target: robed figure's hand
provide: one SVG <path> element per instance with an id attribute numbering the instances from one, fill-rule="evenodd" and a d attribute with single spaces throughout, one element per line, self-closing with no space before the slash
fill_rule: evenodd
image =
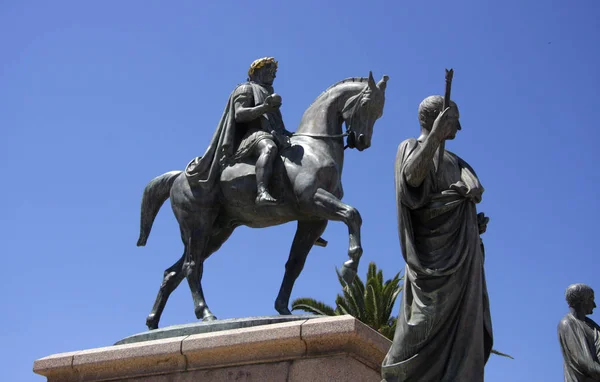
<path id="1" fill-rule="evenodd" d="M 449 139 L 453 139 L 456 134 L 457 128 L 458 130 L 457 118 L 454 112 L 451 112 L 449 107 L 437 115 L 431 130 L 432 134 L 439 139 L 444 140 Z"/>

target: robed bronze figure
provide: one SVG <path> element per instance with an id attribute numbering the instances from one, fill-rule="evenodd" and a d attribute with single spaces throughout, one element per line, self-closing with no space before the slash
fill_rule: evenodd
<path id="1" fill-rule="evenodd" d="M 419 105 L 420 137 L 405 140 L 398 148 L 395 166 L 395 175 L 399 233 L 402 254 L 406 263 L 404 290 L 393 343 L 382 365 L 382 375 L 385 381 L 454 381 L 483 382 L 484 368 L 492 348 L 492 329 L 484 267 L 484 251 L 480 236 L 486 229 L 488 220 L 482 213 L 478 214 L 476 206 L 481 200 L 484 189 L 473 168 L 457 155 L 444 149 L 444 141 L 454 139 L 460 127 L 458 106 L 446 97 L 430 96 Z"/>

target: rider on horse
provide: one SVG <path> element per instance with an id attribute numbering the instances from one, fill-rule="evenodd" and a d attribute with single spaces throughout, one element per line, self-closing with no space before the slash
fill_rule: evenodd
<path id="1" fill-rule="evenodd" d="M 194 159 L 188 166 L 186 172 L 189 178 L 195 179 L 211 188 L 220 170 L 226 166 L 231 165 L 249 156 L 256 157 L 257 205 L 269 205 L 276 204 L 277 200 L 269 194 L 268 187 L 272 172 L 274 161 L 278 154 L 278 147 L 283 148 L 289 146 L 289 138 L 292 134 L 285 129 L 280 111 L 281 97 L 273 91 L 272 85 L 275 78 L 278 64 L 273 57 L 265 57 L 255 60 L 251 65 L 248 72 L 249 77 L 247 82 L 238 86 L 231 95 L 223 116 L 211 143 L 204 157 Z M 213 170 L 213 165 L 218 162 L 221 168 Z"/>
<path id="2" fill-rule="evenodd" d="M 320 238 L 330 221 L 343 222 L 348 228 L 348 258 L 340 270 L 340 277 L 348 284 L 354 280 L 362 253 L 361 232 L 362 219 L 357 209 L 341 201 L 343 194 L 341 174 L 344 155 L 344 137 L 348 137 L 348 146 L 362 151 L 370 147 L 374 124 L 383 113 L 387 75 L 377 84 L 370 72 L 368 78 L 349 78 L 328 87 L 305 111 L 292 140 L 294 146 L 278 154 L 286 159 L 273 166 L 278 175 L 270 183 L 279 183 L 277 196 L 281 203 L 258 208 L 256 202 L 262 204 L 268 178 L 265 169 L 272 164 L 276 142 L 285 141 L 285 132 L 279 111 L 280 99 L 269 87 L 275 77 L 276 62 L 271 58 L 256 61 L 251 68 L 249 82 L 236 88 L 230 97 L 223 116 L 203 157 L 194 159 L 184 171 L 171 171 L 154 178 L 145 188 L 142 201 L 138 246 L 145 246 L 155 218 L 164 202 L 168 199 L 179 224 L 184 253 L 178 261 L 167 269 L 152 310 L 146 321 L 149 329 L 156 329 L 169 295 L 186 277 L 194 300 L 194 311 L 197 318 L 208 321 L 216 319 L 205 301 L 202 285 L 204 261 L 221 247 L 238 226 L 261 228 L 297 221 L 297 228 L 285 268 L 285 273 L 274 306 L 279 314 L 292 314 L 288 307 L 294 284 L 303 269 L 307 256 L 314 245 L 325 246 L 326 242 Z M 255 180 L 252 158 L 236 159 L 252 153 L 259 156 Z M 258 178 L 258 186 L 253 183 Z"/>

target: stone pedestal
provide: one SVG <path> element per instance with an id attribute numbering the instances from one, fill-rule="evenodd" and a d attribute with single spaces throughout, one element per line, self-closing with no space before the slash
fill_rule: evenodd
<path id="1" fill-rule="evenodd" d="M 351 316 L 311 318 L 304 318 L 294 321 L 166 338 L 53 355 L 34 361 L 34 372 L 46 376 L 49 382 L 92 381 L 163 382 L 206 381 L 255 381 L 300 382 L 341 381 L 380 382 L 380 365 L 391 344 L 389 340 Z"/>

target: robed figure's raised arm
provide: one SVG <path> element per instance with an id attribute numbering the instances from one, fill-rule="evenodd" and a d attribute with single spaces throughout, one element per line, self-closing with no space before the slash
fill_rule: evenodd
<path id="1" fill-rule="evenodd" d="M 420 138 L 421 144 L 417 147 L 404 167 L 404 176 L 408 184 L 414 187 L 420 186 L 429 172 L 431 168 L 435 154 L 449 134 L 452 129 L 451 123 L 448 119 L 448 113 L 451 108 L 447 108 L 437 116 L 430 133 Z"/>

